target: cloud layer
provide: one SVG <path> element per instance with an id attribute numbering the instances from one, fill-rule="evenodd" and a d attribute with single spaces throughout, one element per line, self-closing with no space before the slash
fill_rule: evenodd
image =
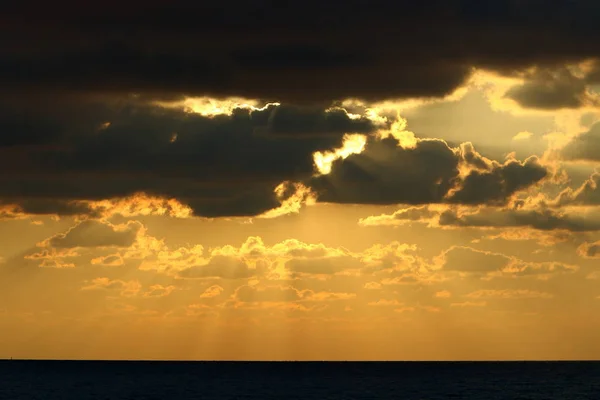
<path id="1" fill-rule="evenodd" d="M 465 81 L 474 65 L 507 72 L 536 64 L 551 64 L 598 56 L 595 43 L 600 37 L 595 25 L 598 6 L 593 0 L 555 1 L 551 8 L 539 0 L 494 2 L 429 0 L 423 3 L 378 1 L 366 3 L 361 0 L 346 1 L 343 7 L 311 0 L 285 7 L 271 2 L 202 5 L 182 0 L 163 5 L 151 2 L 143 10 L 109 2 L 93 8 L 56 3 L 52 8 L 35 0 L 12 6 L 4 11 L 6 41 L 0 63 L 2 83 L 16 90 L 34 90 L 90 92 L 151 93 L 163 96 L 193 95 L 235 96 L 292 101 L 320 101 L 353 97 L 376 99 L 396 97 L 439 96 L 448 93 Z"/>

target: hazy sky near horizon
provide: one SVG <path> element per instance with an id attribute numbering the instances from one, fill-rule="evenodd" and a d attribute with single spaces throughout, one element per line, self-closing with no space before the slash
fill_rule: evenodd
<path id="1" fill-rule="evenodd" d="M 550 6 L 540 1 L 349 1 L 343 6 L 311 1 L 284 8 L 272 2 L 199 5 L 194 2 L 147 2 L 142 9 L 108 1 L 90 8 L 60 2 L 49 8 L 35 1 L 11 6 L 3 16 L 3 47 L 0 64 L 0 358 L 189 359 L 600 359 L 600 78 L 600 7 L 595 1 L 556 1 Z"/>

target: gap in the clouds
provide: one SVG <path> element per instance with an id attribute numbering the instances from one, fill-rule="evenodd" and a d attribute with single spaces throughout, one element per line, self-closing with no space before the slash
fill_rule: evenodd
<path id="1" fill-rule="evenodd" d="M 402 111 L 402 116 L 408 120 L 408 128 L 422 138 L 441 138 L 451 143 L 472 142 L 477 150 L 484 155 L 501 163 L 507 154 L 514 151 L 520 159 L 525 158 L 533 154 L 542 155 L 547 148 L 547 142 L 542 138 L 544 134 L 552 132 L 555 124 L 554 119 L 551 115 L 513 115 L 507 112 L 493 110 L 484 92 L 476 88 L 469 88 L 468 92 L 459 100 L 451 101 L 441 101 L 428 104 Z M 523 131 L 533 132 L 534 136 L 525 141 L 514 142 L 513 137 Z"/>

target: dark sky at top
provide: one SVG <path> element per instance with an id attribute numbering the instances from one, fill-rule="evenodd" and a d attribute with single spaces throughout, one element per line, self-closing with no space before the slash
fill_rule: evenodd
<path id="1" fill-rule="evenodd" d="M 352 119 L 343 111 L 325 112 L 332 101 L 353 97 L 372 101 L 395 98 L 444 96 L 463 84 L 475 68 L 484 68 L 508 75 L 520 73 L 529 66 L 542 67 L 522 85 L 507 94 L 524 106 L 546 108 L 579 106 L 583 89 L 600 75 L 595 69 L 581 79 L 564 70 L 559 76 L 550 72 L 568 63 L 597 57 L 600 53 L 600 3 L 594 0 L 491 0 L 357 1 L 331 2 L 310 0 L 301 2 L 249 1 L 44 2 L 38 1 L 11 2 L 0 11 L 0 131 L 0 204 L 18 204 L 25 212 L 70 214 L 86 212 L 70 201 L 121 197 L 140 192 L 177 198 L 203 216 L 257 215 L 279 204 L 273 190 L 282 181 L 302 182 L 317 190 L 324 201 L 377 204 L 448 202 L 468 204 L 504 204 L 515 192 L 539 182 L 549 174 L 536 158 L 504 165 L 488 164 L 469 146 L 458 152 L 442 141 L 421 143 L 414 149 L 402 149 L 392 140 L 378 142 L 371 137 L 363 154 L 336 161 L 332 175 L 313 179 L 313 153 L 341 146 L 344 133 L 373 133 L 379 128 L 370 121 Z M 148 100 L 180 99 L 189 96 L 240 96 L 285 104 L 260 111 L 243 110 L 213 118 L 151 106 Z M 461 182 L 458 175 L 458 164 L 473 163 L 474 171 Z"/>
<path id="2" fill-rule="evenodd" d="M 372 99 L 412 96 L 434 96 L 446 94 L 463 82 L 473 66 L 481 66 L 509 73 L 534 64 L 553 65 L 595 56 L 599 53 L 600 33 L 596 20 L 600 13 L 600 4 L 593 0 L 502 0 L 435 0 L 413 1 L 352 0 L 343 2 L 309 1 L 294 2 L 266 1 L 180 1 L 107 1 L 94 3 L 21 1 L 3 7 L 1 21 L 0 79 L 4 89 L 91 92 L 143 92 L 158 96 L 203 95 L 235 95 L 283 101 L 324 101 L 348 97 Z"/>

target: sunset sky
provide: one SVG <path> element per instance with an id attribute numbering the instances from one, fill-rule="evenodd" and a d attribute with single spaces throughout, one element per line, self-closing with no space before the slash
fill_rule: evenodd
<path id="1" fill-rule="evenodd" d="M 22 1 L 3 9 L 0 22 L 0 358 L 123 359 L 399 360 L 500 359 L 599 359 L 600 350 L 600 2 L 593 0 L 461 0 L 308 2 L 291 3 L 266 1 L 204 4 L 200 1 L 75 3 Z"/>

